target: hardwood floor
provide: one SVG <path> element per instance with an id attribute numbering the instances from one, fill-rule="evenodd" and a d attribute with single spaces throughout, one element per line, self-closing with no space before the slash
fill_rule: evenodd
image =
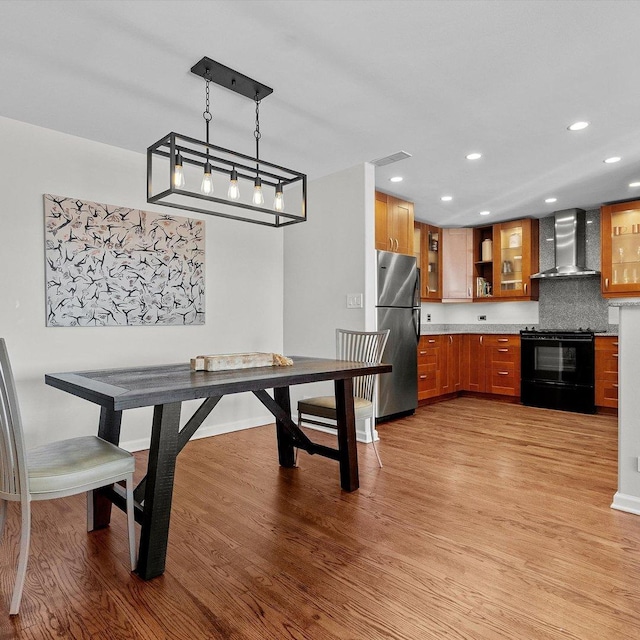
<path id="1" fill-rule="evenodd" d="M 603 640 L 640 637 L 640 518 L 609 508 L 617 486 L 617 420 L 610 416 L 587 416 L 464 398 L 420 408 L 415 416 L 379 426 L 384 469 L 379 469 L 371 446 L 359 445 L 361 489 L 348 495 L 340 490 L 337 463 L 300 452 L 298 469 L 278 468 L 274 427 L 266 427 L 195 441 L 186 446 L 178 461 L 166 574 L 146 583 L 128 572 L 125 517 L 116 511 L 111 528 L 87 535 L 84 529 L 84 501 L 82 496 L 33 504 L 32 551 L 20 616 L 10 620 L 7 609 L 15 573 L 19 519 L 16 505 L 9 505 L 9 522 L 0 550 L 0 638 L 56 638 L 119 639 L 138 638 L 304 639 L 506 640 Z M 327 441 L 328 435 L 313 433 L 317 441 Z M 141 473 L 145 454 L 138 454 Z"/>

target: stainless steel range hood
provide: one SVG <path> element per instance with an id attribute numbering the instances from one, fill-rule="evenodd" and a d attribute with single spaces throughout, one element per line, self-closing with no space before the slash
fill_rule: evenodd
<path id="1" fill-rule="evenodd" d="M 586 229 L 585 210 L 575 208 L 555 212 L 554 238 L 555 252 L 555 267 L 532 275 L 531 278 L 541 278 L 599 276 L 599 272 L 585 267 L 585 258 L 586 240 L 585 235 Z"/>

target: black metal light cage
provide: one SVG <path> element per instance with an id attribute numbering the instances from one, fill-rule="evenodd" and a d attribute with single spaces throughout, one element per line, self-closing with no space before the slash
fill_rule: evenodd
<path id="1" fill-rule="evenodd" d="M 306 221 L 307 175 L 246 155 L 172 132 L 147 149 L 147 202 L 274 227 L 280 227 Z M 299 197 L 300 209 L 298 213 L 287 210 L 278 211 L 251 203 L 203 194 L 199 190 L 200 184 L 195 175 L 183 188 L 175 187 L 173 179 L 177 153 L 182 157 L 183 167 L 194 166 L 204 171 L 205 164 L 209 162 L 213 174 L 224 174 L 230 178 L 234 168 L 239 178 L 252 190 L 256 177 L 260 178 L 264 189 L 271 187 L 275 190 L 278 185 L 282 185 L 285 195 Z M 166 176 L 168 188 L 154 194 L 153 179 Z M 290 188 L 297 185 L 297 190 Z"/>
<path id="2" fill-rule="evenodd" d="M 271 88 L 207 57 L 203 57 L 190 71 L 206 80 L 206 110 L 203 116 L 206 122 L 206 142 L 172 132 L 147 149 L 147 201 L 151 203 L 274 227 L 280 227 L 306 221 L 306 208 L 307 194 L 305 174 L 266 161 L 257 156 L 260 136 L 258 113 L 260 101 L 273 92 Z M 256 157 L 250 156 L 214 145 L 209 143 L 209 82 L 213 82 L 231 91 L 256 101 Z M 220 180 L 221 175 L 228 178 L 227 185 L 232 178 L 244 181 L 243 198 L 222 198 L 198 190 L 206 166 L 212 177 L 217 175 L 218 189 L 226 190 L 225 182 Z M 247 198 L 256 185 L 262 185 L 264 192 L 273 188 L 274 197 L 277 191 L 286 204 L 277 210 L 254 204 L 251 198 Z M 182 188 L 175 185 L 174 179 L 178 157 L 181 161 L 183 173 L 192 172 Z M 155 180 L 164 186 L 166 178 L 168 187 L 154 193 L 153 184 Z M 296 206 L 290 206 L 293 200 Z"/>

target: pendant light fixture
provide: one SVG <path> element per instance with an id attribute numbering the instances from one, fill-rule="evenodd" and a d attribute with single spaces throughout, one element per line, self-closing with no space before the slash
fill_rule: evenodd
<path id="1" fill-rule="evenodd" d="M 272 89 L 206 57 L 192 67 L 191 72 L 205 79 L 205 142 L 173 132 L 147 148 L 147 202 L 270 226 L 281 227 L 306 220 L 306 174 L 263 160 L 260 156 L 261 133 L 259 120 L 261 100 L 272 93 Z M 211 82 L 255 101 L 255 157 L 214 145 L 210 140 L 210 125 L 212 118 L 210 107 L 210 86 Z M 285 189 L 287 194 L 287 207 L 284 198 Z"/>

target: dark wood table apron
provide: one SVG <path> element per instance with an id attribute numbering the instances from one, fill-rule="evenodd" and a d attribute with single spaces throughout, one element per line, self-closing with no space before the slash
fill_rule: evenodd
<path id="1" fill-rule="evenodd" d="M 275 417 L 279 462 L 284 467 L 294 467 L 294 447 L 339 461 L 341 487 L 346 491 L 354 491 L 359 487 L 353 394 L 353 377 L 389 372 L 392 365 L 379 365 L 303 357 L 293 357 L 293 367 L 264 367 L 218 372 L 192 372 L 187 364 L 51 374 L 44 376 L 47 384 L 97 404 L 101 406 L 98 436 L 119 445 L 122 410 L 154 405 L 153 422 L 146 477 L 134 488 L 135 520 L 142 525 L 137 573 L 146 580 L 164 573 L 176 457 L 224 395 L 251 391 Z M 291 419 L 289 386 L 334 379 L 337 415 L 338 449 L 313 443 Z M 125 492 L 119 484 L 94 492 L 94 528 L 101 528 L 109 525 L 112 504 L 126 510 Z M 181 402 L 196 399 L 205 400 L 180 430 Z M 266 392 L 273 388 L 273 397 Z"/>

